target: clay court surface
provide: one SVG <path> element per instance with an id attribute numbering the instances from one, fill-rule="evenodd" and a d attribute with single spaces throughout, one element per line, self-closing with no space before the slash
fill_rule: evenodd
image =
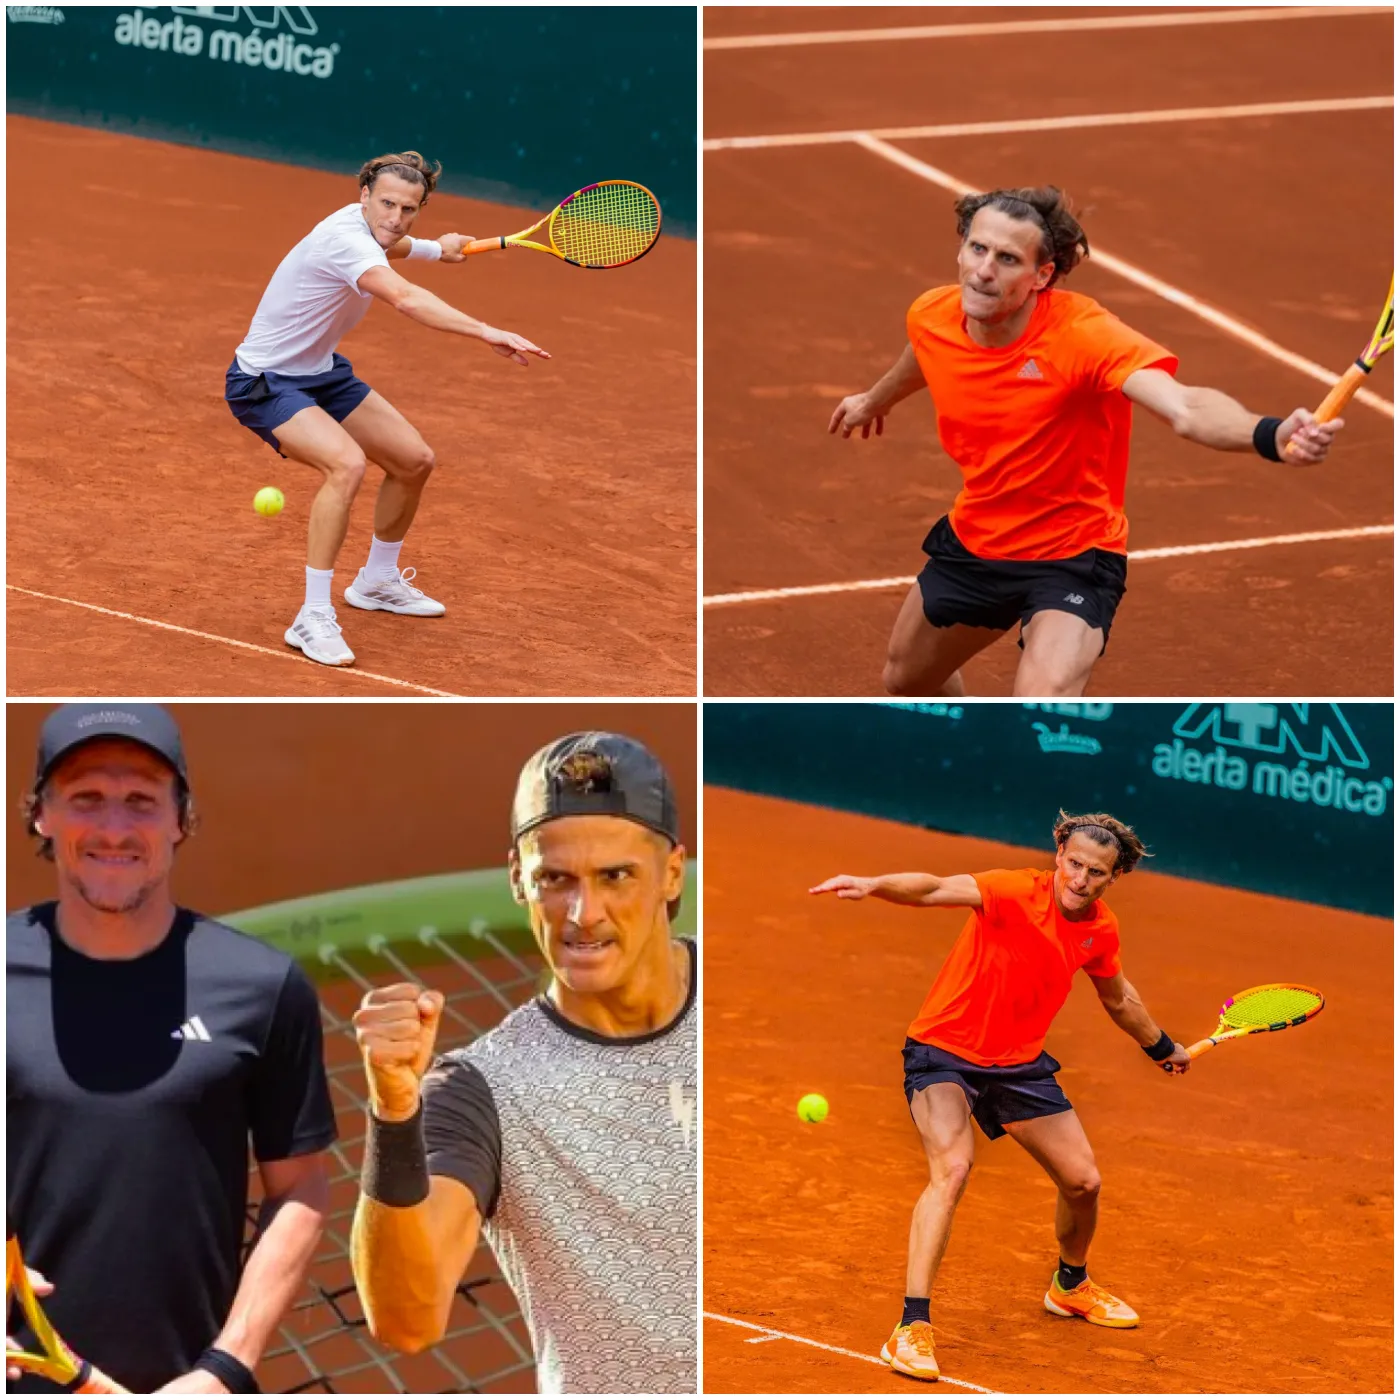
<path id="1" fill-rule="evenodd" d="M 1085 28 L 1126 14 L 1122 8 L 878 8 L 705 10 L 705 249 L 706 694 L 863 695 L 878 693 L 887 639 L 929 526 L 950 506 L 961 477 L 939 445 L 927 394 L 898 405 L 878 442 L 827 437 L 827 422 L 841 397 L 870 388 L 901 352 L 906 308 L 925 289 L 953 281 L 957 237 L 951 209 L 960 189 L 1057 183 L 1077 202 L 1095 255 L 1066 281 L 1178 355 L 1180 382 L 1219 388 L 1261 415 L 1314 407 L 1370 337 L 1391 275 L 1393 11 L 1313 8 L 1247 22 L 1181 23 L 1188 11 L 1133 10 L 1134 27 Z M 1129 589 L 1090 687 L 1095 694 L 1392 693 L 1393 370 L 1384 360 L 1348 412 L 1341 442 L 1323 468 L 1297 468 L 1187 444 L 1145 411 L 1137 411 L 1128 481 Z M 996 643 L 963 672 L 971 693 L 1009 694 L 1018 654 L 1012 636 Z M 856 41 L 860 30 L 969 22 L 989 27 L 980 34 Z M 727 46 L 742 36 L 787 36 L 834 31 L 840 41 Z M 1021 34 L 1006 27 L 1030 19 L 1050 30 Z M 831 592 L 750 596 L 831 586 Z"/>
<path id="2" fill-rule="evenodd" d="M 456 264 L 396 264 L 397 269 L 472 315 L 528 336 L 555 357 L 522 370 L 464 338 L 431 331 L 378 305 L 341 346 L 359 374 L 407 416 L 437 453 L 438 465 L 400 560 L 449 611 L 440 620 L 357 612 L 339 597 L 367 553 L 378 470 L 368 469 L 335 576 L 335 603 L 358 665 L 341 671 L 307 662 L 281 639 L 302 600 L 307 511 L 320 475 L 281 457 L 235 421 L 223 400 L 225 371 L 278 262 L 320 219 L 359 196 L 353 178 L 10 116 L 8 168 L 16 188 L 46 190 L 40 216 L 12 203 L 8 226 L 8 693 L 22 695 L 693 695 L 695 691 L 695 243 L 667 236 L 641 263 L 610 273 L 580 271 L 542 254 L 508 250 Z M 513 233 L 542 214 L 437 193 L 418 220 L 416 235 Z M 288 508 L 273 521 L 252 512 L 253 493 L 266 484 L 283 489 Z"/>
<path id="3" fill-rule="evenodd" d="M 991 1144 L 977 1134 L 977 1159 L 932 1296 L 932 1316 L 945 1385 L 1029 1393 L 1388 1392 L 1393 1388 L 1392 1187 L 1392 926 L 1383 920 L 1136 871 L 1110 898 L 1123 926 L 1124 970 L 1156 1017 L 1188 1042 L 1210 1033 L 1220 1001 L 1240 988 L 1289 977 L 1324 989 L 1329 1005 L 1309 1026 L 1220 1046 L 1178 1080 L 1160 1073 L 1105 1015 L 1082 977 L 1046 1042 L 1093 1144 L 1105 1184 L 1090 1274 L 1138 1309 L 1141 1327 L 1114 1331 L 1047 1315 L 1040 1302 L 1056 1262 L 1053 1185 L 1008 1137 Z M 927 869 L 941 874 L 1050 863 L 1050 855 L 710 787 L 705 794 L 705 1390 L 714 1393 L 917 1392 L 921 1387 L 878 1364 L 878 1351 L 899 1318 L 910 1212 L 927 1178 L 921 1147 L 903 1098 L 900 1050 L 907 1026 L 963 922 L 963 914 L 811 899 L 806 888 L 833 874 Z M 821 1126 L 799 1122 L 794 1106 L 810 1090 L 828 1097 L 832 1114 Z"/>

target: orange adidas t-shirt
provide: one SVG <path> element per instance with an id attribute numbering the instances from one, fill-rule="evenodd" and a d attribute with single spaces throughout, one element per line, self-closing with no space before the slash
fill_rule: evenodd
<path id="1" fill-rule="evenodd" d="M 992 870 L 974 876 L 983 898 L 983 908 L 973 911 L 949 953 L 908 1032 L 910 1038 L 939 1047 L 978 1065 L 1017 1065 L 1032 1061 L 1041 1053 L 1049 1027 L 1068 996 L 1074 971 L 1083 968 L 1094 976 L 1109 977 L 1121 970 L 1118 921 L 1102 900 L 1095 901 L 1093 918 L 1076 922 L 1066 919 L 1053 898 L 1053 870 Z"/>
<path id="2" fill-rule="evenodd" d="M 940 442 L 963 474 L 964 484 L 949 515 L 952 528 L 964 547 L 980 558 L 1027 560 L 1068 558 L 1094 547 L 1126 554 L 1128 526 L 1123 511 L 1132 404 L 1120 391 L 1125 380 L 1135 371 L 1154 366 L 1174 374 L 1179 360 L 1087 297 L 1058 288 L 1041 293 L 1025 333 L 1011 346 L 989 349 L 975 344 L 966 330 L 958 286 L 929 290 L 912 305 L 907 318 L 908 336 L 934 400 Z"/>

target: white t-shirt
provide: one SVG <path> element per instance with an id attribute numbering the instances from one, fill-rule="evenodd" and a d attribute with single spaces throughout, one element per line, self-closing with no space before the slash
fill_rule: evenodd
<path id="1" fill-rule="evenodd" d="M 237 362 L 246 373 L 257 374 L 267 370 L 300 377 L 328 372 L 339 341 L 364 318 L 374 298 L 357 287 L 358 278 L 372 267 L 389 265 L 384 251 L 374 239 L 358 202 L 344 207 L 320 222 L 280 263 L 264 292 L 246 338 L 236 351 Z"/>

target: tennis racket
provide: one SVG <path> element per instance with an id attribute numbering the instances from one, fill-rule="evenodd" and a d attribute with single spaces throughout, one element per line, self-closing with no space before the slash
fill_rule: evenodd
<path id="1" fill-rule="evenodd" d="M 16 1236 L 8 1236 L 6 1245 L 7 1255 L 6 1309 L 8 1318 L 16 1302 L 41 1348 L 42 1352 L 31 1352 L 12 1347 L 7 1340 L 6 1365 L 37 1375 L 62 1386 L 71 1394 L 107 1394 L 130 1393 L 89 1363 L 78 1358 L 60 1338 L 45 1315 L 32 1289 Z"/>
<path id="2" fill-rule="evenodd" d="M 576 191 L 533 225 L 515 234 L 475 240 L 462 245 L 463 256 L 514 247 L 526 248 L 551 254 L 575 266 L 598 269 L 619 267 L 638 260 L 650 250 L 659 237 L 662 219 L 660 205 L 650 190 L 635 182 L 615 180 L 596 183 Z M 533 241 L 531 236 L 546 226 L 548 243 Z"/>
<path id="3" fill-rule="evenodd" d="M 1316 1016 L 1325 1005 L 1323 995 L 1315 989 L 1298 984 L 1269 984 L 1248 989 L 1227 1000 L 1220 1009 L 1218 1026 L 1212 1035 L 1188 1047 L 1187 1053 L 1194 1060 L 1223 1041 L 1265 1032 L 1277 1031 L 1302 1024 Z"/>
<path id="4" fill-rule="evenodd" d="M 1367 347 L 1347 369 L 1325 398 L 1314 415 L 1318 422 L 1328 422 L 1338 417 L 1383 355 L 1393 348 L 1394 332 L 1394 276 L 1390 291 L 1383 311 Z M 1290 457 L 1295 456 L 1291 442 L 1285 450 Z"/>

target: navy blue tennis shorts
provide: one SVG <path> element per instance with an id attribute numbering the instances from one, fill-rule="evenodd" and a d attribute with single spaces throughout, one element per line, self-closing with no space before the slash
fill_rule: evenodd
<path id="1" fill-rule="evenodd" d="M 350 362 L 337 351 L 331 369 L 320 375 L 295 376 L 269 371 L 250 376 L 241 369 L 235 356 L 226 375 L 226 401 L 236 419 L 282 455 L 274 430 L 306 407 L 318 405 L 338 422 L 343 421 L 371 393 L 371 388 L 357 377 Z"/>
<path id="2" fill-rule="evenodd" d="M 1005 1124 L 1069 1111 L 1072 1106 L 1054 1076 L 1062 1066 L 1044 1050 L 1035 1060 L 1021 1065 L 987 1067 L 976 1065 L 938 1047 L 908 1038 L 903 1047 L 905 1093 L 912 1106 L 913 1094 L 935 1083 L 955 1083 L 964 1091 L 971 1113 L 986 1137 L 993 1140 L 1005 1134 Z"/>

